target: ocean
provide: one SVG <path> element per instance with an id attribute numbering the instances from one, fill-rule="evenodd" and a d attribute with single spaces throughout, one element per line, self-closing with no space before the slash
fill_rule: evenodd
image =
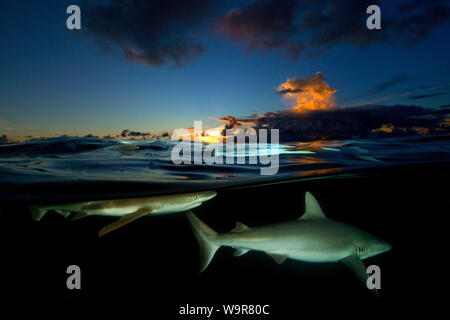
<path id="1" fill-rule="evenodd" d="M 448 251 L 450 151 L 449 136 L 416 136 L 374 140 L 332 140 L 284 143 L 278 146 L 279 168 L 277 175 L 260 176 L 260 165 L 241 164 L 225 165 L 188 164 L 174 165 L 170 156 L 174 144 L 168 140 L 152 141 L 66 137 L 0 145 L 0 217 L 2 261 L 1 268 L 3 291 L 13 300 L 33 303 L 108 308 L 117 303 L 118 308 L 130 308 L 134 305 L 148 306 L 149 314 L 167 315 L 168 319 L 201 319 L 207 316 L 180 317 L 180 308 L 184 306 L 212 306 L 219 310 L 224 305 L 269 305 L 270 314 L 259 318 L 276 319 L 288 318 L 307 310 L 323 316 L 337 307 L 354 312 L 368 311 L 383 314 L 392 307 L 419 308 L 424 298 L 445 299 L 439 290 L 448 284 L 444 260 Z M 182 193 L 214 189 L 219 195 L 192 211 L 217 232 L 229 232 L 238 220 L 250 227 L 298 219 L 305 210 L 304 198 L 306 190 L 313 193 L 328 218 L 358 227 L 390 243 L 392 250 L 365 260 L 365 266 L 376 264 L 381 269 L 381 290 L 378 299 L 362 285 L 343 263 L 309 263 L 288 259 L 280 265 L 263 252 L 252 251 L 240 257 L 234 257 L 232 248 L 224 247 L 219 250 L 208 268 L 202 273 L 198 273 L 199 247 L 183 213 L 144 217 L 101 238 L 96 237 L 98 230 L 114 218 L 93 216 L 73 222 L 51 211 L 40 222 L 32 221 L 28 205 L 127 198 Z M 80 290 L 68 290 L 66 285 L 68 265 L 79 265 L 82 277 Z M 231 319 L 222 312 L 215 314 L 214 319 Z"/>

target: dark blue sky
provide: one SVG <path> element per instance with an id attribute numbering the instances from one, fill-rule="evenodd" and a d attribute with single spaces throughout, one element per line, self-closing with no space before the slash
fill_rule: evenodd
<path id="1" fill-rule="evenodd" d="M 289 78 L 306 78 L 320 71 L 331 88 L 337 89 L 335 96 L 337 107 L 354 106 L 371 103 L 396 104 L 412 104 L 430 107 L 438 107 L 449 103 L 450 66 L 449 55 L 450 46 L 448 20 L 428 27 L 426 35 L 411 46 L 392 30 L 392 38 L 385 41 L 367 40 L 368 34 L 362 47 L 349 41 L 331 41 L 323 46 L 327 49 L 317 55 L 302 54 L 294 61 L 285 52 L 301 33 L 291 36 L 292 25 L 284 26 L 279 29 L 259 30 L 245 37 L 235 33 L 235 21 L 226 21 L 226 31 L 211 31 L 213 22 L 201 17 L 196 18 L 194 31 L 203 49 L 201 53 L 187 59 L 178 67 L 170 59 L 160 65 L 132 61 L 123 54 L 123 37 L 131 34 L 114 31 L 109 38 L 96 28 L 95 14 L 85 13 L 86 2 L 70 1 L 1 1 L 0 38 L 0 133 L 13 137 L 32 135 L 46 136 L 53 135 L 116 134 L 126 128 L 157 133 L 180 127 L 191 127 L 194 120 L 207 120 L 205 124 L 218 126 L 211 118 L 229 115 L 241 117 L 289 108 L 276 88 Z M 82 32 L 71 32 L 65 27 L 66 9 L 69 4 L 79 4 L 82 11 Z M 213 11 L 218 19 L 235 7 L 245 10 L 248 2 L 233 1 Z M 160 43 L 149 45 L 146 39 L 136 41 L 131 37 L 124 42 L 132 47 L 143 45 L 147 54 L 160 49 Z M 251 39 L 282 39 L 286 44 L 279 46 L 265 43 L 253 50 L 247 49 Z M 404 28 L 403 24 L 383 23 L 383 13 L 394 9 L 394 0 L 381 5 L 383 28 Z M 304 29 L 311 34 L 308 44 L 314 50 L 315 26 Z M 245 23 L 255 29 L 257 17 L 249 14 Z M 318 19 L 317 24 L 328 24 L 326 28 L 334 28 L 332 18 L 322 22 Z M 151 29 L 148 33 L 148 38 L 155 32 L 164 40 L 164 31 Z M 152 27 L 149 21 L 138 34 L 145 38 L 147 29 Z M 176 26 L 170 32 L 184 27 L 184 16 Z M 110 49 L 107 53 L 99 43 L 104 41 Z M 365 28 L 365 23 L 351 26 L 356 29 Z M 361 21 L 365 21 L 367 14 L 361 11 Z M 349 13 L 343 9 L 342 19 Z M 169 11 L 167 23 L 171 23 Z M 446 5 L 448 1 L 437 1 Z M 418 1 L 408 1 L 413 5 Z M 270 14 L 263 19 L 271 19 Z"/>

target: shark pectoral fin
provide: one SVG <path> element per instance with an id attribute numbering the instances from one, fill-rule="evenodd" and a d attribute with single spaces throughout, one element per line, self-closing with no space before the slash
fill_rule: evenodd
<path id="1" fill-rule="evenodd" d="M 230 231 L 233 232 L 240 232 L 251 229 L 244 224 L 240 222 L 236 222 L 236 224 L 235 228 Z"/>
<path id="2" fill-rule="evenodd" d="M 365 266 L 358 256 L 356 254 L 352 254 L 340 260 L 356 275 L 356 276 L 362 284 L 366 287 L 367 287 L 367 280 L 369 277 Z M 373 290 L 375 294 L 379 294 L 376 288 Z"/>
<path id="3" fill-rule="evenodd" d="M 235 252 L 232 254 L 236 257 L 241 256 L 248 252 L 249 251 L 251 250 L 248 249 L 236 248 Z"/>
<path id="4" fill-rule="evenodd" d="M 266 252 L 268 255 L 274 259 L 276 263 L 280 264 L 284 262 L 287 258 L 287 256 L 283 255 L 277 254 Z"/>
<path id="5" fill-rule="evenodd" d="M 326 217 L 321 208 L 319 204 L 315 198 L 310 192 L 306 192 L 305 195 L 305 210 L 304 214 L 297 220 L 304 219 L 311 220 L 326 219 Z"/>
<path id="6" fill-rule="evenodd" d="M 104 236 L 104 235 L 121 227 L 151 212 L 151 210 L 147 208 L 141 208 L 120 218 L 120 219 L 113 222 L 107 225 L 100 230 L 98 234 L 98 237 Z"/>
<path id="7" fill-rule="evenodd" d="M 85 212 L 78 212 L 76 213 L 75 213 L 73 217 L 72 216 L 71 221 L 75 221 L 88 216 L 89 215 Z"/>

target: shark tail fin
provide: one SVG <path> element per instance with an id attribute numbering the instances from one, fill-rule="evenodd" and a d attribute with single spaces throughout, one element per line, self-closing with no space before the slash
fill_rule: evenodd
<path id="1" fill-rule="evenodd" d="M 217 232 L 213 230 L 202 221 L 190 210 L 186 215 L 195 236 L 199 244 L 200 248 L 200 272 L 204 271 L 207 267 L 213 258 L 220 245 L 216 245 L 214 242 L 214 238 L 217 236 Z"/>
<path id="2" fill-rule="evenodd" d="M 35 221 L 40 221 L 44 216 L 47 212 L 47 209 L 40 208 L 39 206 L 30 206 L 30 210 L 32 215 L 32 219 Z"/>

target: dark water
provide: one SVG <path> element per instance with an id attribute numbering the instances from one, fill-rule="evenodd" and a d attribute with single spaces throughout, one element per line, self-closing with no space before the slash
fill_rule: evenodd
<path id="1" fill-rule="evenodd" d="M 450 144 L 447 138 L 414 138 L 373 141 L 322 141 L 286 144 L 282 150 L 312 152 L 308 153 L 281 153 L 280 158 L 280 173 L 272 177 L 260 177 L 259 168 L 245 165 L 223 166 L 176 166 L 170 163 L 170 148 L 152 145 L 148 142 L 133 142 L 138 148 L 111 140 L 67 138 L 0 146 L 1 213 L 0 218 L 2 291 L 8 296 L 2 303 L 18 302 L 22 305 L 38 304 L 45 309 L 59 305 L 73 309 L 94 308 L 106 312 L 118 309 L 130 312 L 145 308 L 145 319 L 202 319 L 207 317 L 183 317 L 178 315 L 179 308 L 187 304 L 202 306 L 220 306 L 224 304 L 270 304 L 270 315 L 241 318 L 289 319 L 303 317 L 313 311 L 317 316 L 362 317 L 367 313 L 382 316 L 394 310 L 408 315 L 424 308 L 430 315 L 440 309 L 447 298 L 448 279 L 445 261 L 448 254 L 448 243 L 450 198 L 448 194 Z M 73 223 L 51 211 L 40 223 L 33 222 L 26 206 L 35 201 L 54 201 L 168 193 L 205 189 L 218 190 L 218 196 L 193 211 L 217 232 L 229 232 L 238 220 L 251 227 L 299 218 L 304 210 L 304 192 L 309 191 L 315 195 L 327 217 L 359 227 L 392 244 L 392 250 L 364 261 L 365 265 L 376 264 L 381 268 L 381 295 L 377 300 L 342 263 L 306 263 L 288 259 L 280 266 L 262 252 L 250 252 L 241 257 L 234 257 L 232 248 L 220 248 L 207 271 L 198 275 L 198 245 L 183 214 L 142 218 L 102 238 L 97 238 L 97 231 L 112 220 L 107 217 L 90 217 Z M 82 272 L 82 290 L 70 292 L 66 287 L 66 267 L 72 264 L 80 265 Z M 215 314 L 213 319 L 236 319 L 240 318 Z"/>

